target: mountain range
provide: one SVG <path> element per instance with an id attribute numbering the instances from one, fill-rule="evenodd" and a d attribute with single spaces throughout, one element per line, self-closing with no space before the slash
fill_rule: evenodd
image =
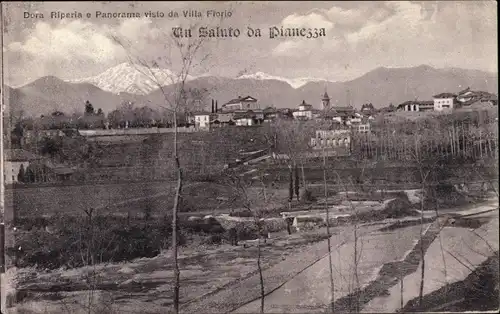
<path id="1" fill-rule="evenodd" d="M 433 95 L 443 92 L 457 92 L 468 87 L 474 90 L 481 90 L 498 94 L 498 74 L 484 71 L 455 68 L 438 69 L 425 65 L 415 67 L 403 68 L 393 68 L 379 67 L 353 80 L 342 82 L 333 82 L 322 79 L 308 78 L 288 79 L 260 72 L 233 78 L 210 76 L 188 77 L 186 86 L 208 90 L 207 109 L 211 98 L 217 100 L 220 106 L 226 102 L 237 97 L 250 95 L 257 98 L 262 107 L 273 106 L 280 108 L 295 108 L 304 100 L 319 109 L 322 96 L 327 90 L 333 105 L 343 105 L 350 104 L 357 108 L 366 103 L 372 103 L 377 109 L 392 104 L 396 105 L 407 100 L 431 100 Z M 23 110 L 25 114 L 37 116 L 58 110 L 70 113 L 83 111 L 85 101 L 89 100 L 95 107 L 107 112 L 113 110 L 126 101 L 131 101 L 140 106 L 145 105 L 158 109 L 163 102 L 163 96 L 160 90 L 144 73 L 148 73 L 148 69 L 125 63 L 107 70 L 97 76 L 68 81 L 52 76 L 43 77 L 18 88 L 5 87 L 9 103 L 14 110 Z M 172 73 L 167 69 L 153 69 L 154 74 L 163 86 L 162 90 L 168 92 L 173 89 L 168 80 Z"/>

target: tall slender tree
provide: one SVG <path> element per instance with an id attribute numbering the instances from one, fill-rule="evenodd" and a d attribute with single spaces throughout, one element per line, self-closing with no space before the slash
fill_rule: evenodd
<path id="1" fill-rule="evenodd" d="M 293 173 L 293 169 L 290 165 L 289 170 L 289 192 L 288 203 L 289 211 L 291 208 L 291 204 L 293 199 L 294 191 L 293 178 L 294 180 Z"/>
<path id="2" fill-rule="evenodd" d="M 18 182 L 24 182 L 25 180 L 25 171 L 24 166 L 25 165 L 21 164 L 17 177 Z"/>
<path id="3" fill-rule="evenodd" d="M 178 129 L 180 116 L 187 111 L 187 107 L 197 102 L 193 101 L 192 96 L 196 94 L 193 89 L 189 89 L 186 85 L 187 80 L 193 69 L 202 64 L 208 57 L 208 53 L 202 51 L 206 40 L 198 37 L 178 38 L 173 33 L 164 35 L 164 48 L 169 54 L 148 60 L 142 57 L 145 51 L 135 51 L 136 45 L 116 36 L 112 37 L 127 53 L 130 63 L 141 73 L 154 83 L 163 97 L 163 103 L 161 107 L 171 114 L 174 129 L 171 154 L 176 180 L 174 203 L 172 209 L 172 249 L 174 272 L 173 288 L 174 294 L 173 299 L 174 312 L 179 313 L 180 272 L 178 260 L 178 212 L 182 195 L 182 191 L 184 180 L 184 172 L 181 161 L 181 155 L 179 149 L 179 135 Z M 161 69 L 166 68 L 172 71 L 167 73 Z M 193 25 L 187 28 L 194 30 L 197 26 Z"/>
<path id="4" fill-rule="evenodd" d="M 294 191 L 298 202 L 299 200 L 300 202 L 300 186 L 298 166 L 296 165 L 295 164 L 294 171 L 295 175 L 294 186 Z"/>

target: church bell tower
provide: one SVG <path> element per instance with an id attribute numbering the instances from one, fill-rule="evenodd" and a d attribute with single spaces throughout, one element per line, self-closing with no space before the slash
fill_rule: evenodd
<path id="1" fill-rule="evenodd" d="M 330 108 L 330 98 L 327 93 L 326 90 L 325 92 L 322 99 L 322 110 L 329 110 Z"/>

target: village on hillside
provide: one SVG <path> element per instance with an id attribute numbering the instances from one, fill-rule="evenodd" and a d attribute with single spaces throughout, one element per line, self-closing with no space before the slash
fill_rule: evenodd
<path id="1" fill-rule="evenodd" d="M 251 96 L 239 96 L 224 103 L 219 107 L 218 100 L 211 100 L 211 105 L 198 103 L 196 107 L 209 108 L 209 110 L 185 111 L 178 120 L 177 131 L 182 133 L 209 132 L 222 127 L 267 127 L 276 121 L 284 121 L 308 124 L 309 137 L 307 145 L 311 155 L 319 151 L 331 155 L 351 155 L 353 147 L 351 143 L 353 137 L 376 135 L 381 122 L 392 117 L 395 121 L 409 119 L 432 117 L 432 113 L 448 115 L 459 112 L 489 110 L 497 108 L 498 100 L 496 95 L 482 91 L 474 91 L 468 88 L 455 94 L 446 92 L 435 95 L 431 101 L 410 100 L 397 105 L 376 109 L 371 103 L 363 104 L 357 109 L 349 103 L 345 106 L 332 105 L 327 91 L 315 101 L 315 106 L 304 101 L 298 101 L 295 107 L 278 109 L 261 104 L 257 99 Z M 12 143 L 11 149 L 7 149 L 6 160 L 9 164 L 4 175 L 5 184 L 19 183 L 36 180 L 49 181 L 70 179 L 75 171 L 75 165 L 51 159 L 51 143 L 60 141 L 65 138 L 79 137 L 88 139 L 107 138 L 119 141 L 128 141 L 130 136 L 141 136 L 174 132 L 172 118 L 146 106 L 135 106 L 130 101 L 106 115 L 101 109 L 95 109 L 93 104 L 87 101 L 84 105 L 84 113 L 80 115 L 68 115 L 61 111 L 57 111 L 38 117 L 23 116 L 17 119 L 10 132 L 4 132 L 7 140 Z M 286 154 L 275 149 L 266 151 L 276 158 L 287 158 Z M 41 160 L 43 169 L 33 170 L 30 164 L 39 165 Z M 43 175 L 36 176 L 30 172 L 43 172 Z M 416 117 L 414 113 L 423 113 Z"/>

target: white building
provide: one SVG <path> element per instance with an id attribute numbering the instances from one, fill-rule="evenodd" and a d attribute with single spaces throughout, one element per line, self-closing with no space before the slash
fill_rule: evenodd
<path id="1" fill-rule="evenodd" d="M 313 118 L 313 110 L 312 105 L 306 103 L 304 99 L 303 101 L 299 106 L 298 110 L 297 110 L 292 113 L 294 118 L 297 119 L 309 120 Z"/>
<path id="2" fill-rule="evenodd" d="M 455 102 L 456 98 L 456 95 L 451 93 L 443 93 L 433 96 L 434 100 L 434 111 L 452 110 L 454 107 Z"/>
<path id="3" fill-rule="evenodd" d="M 236 111 L 233 117 L 234 120 L 237 126 L 250 126 L 262 124 L 264 120 L 264 112 L 261 110 L 250 110 L 246 111 Z"/>
<path id="4" fill-rule="evenodd" d="M 362 133 L 370 133 L 371 129 L 371 127 L 370 123 L 360 123 L 352 127 L 355 127 L 357 132 Z"/>
<path id="5" fill-rule="evenodd" d="M 239 126 L 251 126 L 255 125 L 255 121 L 253 119 L 249 118 L 238 118 L 240 119 L 236 119 L 236 125 Z"/>
<path id="6" fill-rule="evenodd" d="M 310 144 L 313 149 L 318 149 L 343 147 L 348 148 L 350 145 L 351 138 L 350 134 L 350 130 L 346 129 L 337 129 L 333 130 L 317 130 L 314 138 L 311 139 Z"/>
<path id="7" fill-rule="evenodd" d="M 199 113 L 194 113 L 194 121 L 196 128 L 205 129 L 211 128 L 210 127 L 210 121 L 211 113 L 205 112 L 197 112 Z"/>
<path id="8" fill-rule="evenodd" d="M 407 101 L 397 106 L 397 111 L 417 112 L 426 111 L 430 111 L 434 110 L 434 101 L 420 101 L 414 100 L 416 101 Z"/>
<path id="9" fill-rule="evenodd" d="M 19 182 L 17 177 L 22 167 L 25 172 L 31 162 L 37 159 L 35 155 L 29 152 L 22 149 L 4 149 L 4 180 L 5 184 L 11 184 Z"/>

